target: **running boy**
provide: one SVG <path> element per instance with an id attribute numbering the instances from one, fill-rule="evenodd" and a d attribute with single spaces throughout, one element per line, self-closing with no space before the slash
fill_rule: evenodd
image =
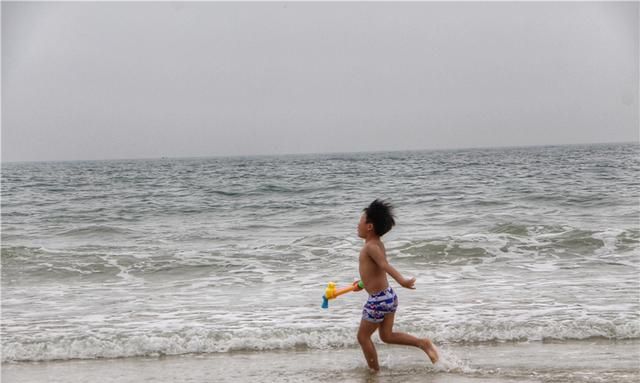
<path id="1" fill-rule="evenodd" d="M 387 262 L 385 248 L 380 238 L 394 226 L 395 222 L 391 204 L 375 199 L 364 211 L 358 225 L 358 235 L 366 241 L 359 255 L 359 273 L 365 289 L 370 295 L 364 307 L 357 337 L 369 367 L 375 371 L 379 370 L 377 353 L 370 336 L 378 329 L 380 338 L 384 343 L 410 345 L 422 349 L 433 363 L 438 362 L 438 354 L 436 349 L 428 338 L 420 339 L 405 333 L 393 331 L 394 318 L 398 303 L 398 298 L 388 283 L 387 274 L 391 275 L 401 286 L 410 289 L 414 289 L 415 278 L 406 279 L 392 266 Z"/>

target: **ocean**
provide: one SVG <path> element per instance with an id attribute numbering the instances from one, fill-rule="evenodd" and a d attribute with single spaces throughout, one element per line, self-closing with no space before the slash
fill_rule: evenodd
<path id="1" fill-rule="evenodd" d="M 419 382 L 634 382 L 640 380 L 640 144 L 611 144 L 424 151 L 132 160 L 2 163 L 1 208 L 2 382 L 106 381 L 319 381 L 323 380 Z M 347 285 L 358 278 L 358 254 L 362 244 L 355 230 L 363 208 L 378 197 L 394 203 L 397 224 L 384 238 L 389 261 L 404 275 L 417 277 L 416 290 L 403 289 L 390 277 L 390 283 L 400 296 L 395 329 L 432 339 L 440 349 L 442 361 L 433 367 L 419 349 L 382 344 L 374 334 L 383 371 L 377 377 L 368 372 L 355 337 L 366 293 L 350 293 L 331 301 L 328 310 L 320 307 L 327 282 Z"/>

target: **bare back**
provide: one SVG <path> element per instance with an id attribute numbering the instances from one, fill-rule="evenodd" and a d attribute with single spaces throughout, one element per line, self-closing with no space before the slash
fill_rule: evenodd
<path id="1" fill-rule="evenodd" d="M 359 268 L 360 278 L 364 285 L 365 290 L 370 294 L 376 293 L 386 289 L 389 286 L 386 271 L 379 266 L 369 255 L 370 247 L 374 246 L 380 249 L 386 258 L 386 254 L 384 246 L 382 242 L 378 240 L 379 241 L 371 241 L 365 244 L 360 253 L 359 258 Z"/>

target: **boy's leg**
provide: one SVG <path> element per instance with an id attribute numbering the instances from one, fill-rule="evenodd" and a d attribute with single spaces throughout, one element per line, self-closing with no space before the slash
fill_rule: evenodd
<path id="1" fill-rule="evenodd" d="M 414 346 L 422 349 L 429 357 L 432 363 L 436 363 L 438 359 L 437 351 L 431 342 L 428 338 L 421 339 L 405 333 L 393 331 L 393 326 L 395 315 L 395 313 L 385 314 L 383 321 L 380 325 L 379 336 L 384 343 L 407 345 Z"/>
<path id="2" fill-rule="evenodd" d="M 371 339 L 371 336 L 376 330 L 379 326 L 379 324 L 370 322 L 362 319 L 360 325 L 357 336 L 358 341 L 362 349 L 369 368 L 378 371 L 379 367 L 376 349 Z"/>

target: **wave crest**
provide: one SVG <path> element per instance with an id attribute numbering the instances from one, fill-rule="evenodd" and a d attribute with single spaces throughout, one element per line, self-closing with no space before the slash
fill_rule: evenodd
<path id="1" fill-rule="evenodd" d="M 4 340 L 2 347 L 2 362 L 19 361 L 41 361 L 75 359 L 116 358 L 142 356 L 175 355 L 195 353 L 223 353 L 237 351 L 284 350 L 291 349 L 331 349 L 349 347 L 357 347 L 355 328 L 329 329 L 274 328 L 270 329 L 256 328 L 233 331 L 219 331 L 214 329 L 188 328 L 176 332 L 133 335 L 117 335 L 108 338 L 92 335 L 36 341 L 15 342 Z M 560 340 L 581 340 L 593 338 L 604 338 L 616 340 L 640 339 L 640 321 L 629 321 L 619 324 L 604 320 L 591 320 L 582 322 L 558 323 L 554 322 L 543 325 L 507 323 L 498 324 L 484 323 L 426 328 L 408 326 L 404 329 L 418 336 L 428 336 L 438 343 L 463 343 L 506 342 Z"/>

